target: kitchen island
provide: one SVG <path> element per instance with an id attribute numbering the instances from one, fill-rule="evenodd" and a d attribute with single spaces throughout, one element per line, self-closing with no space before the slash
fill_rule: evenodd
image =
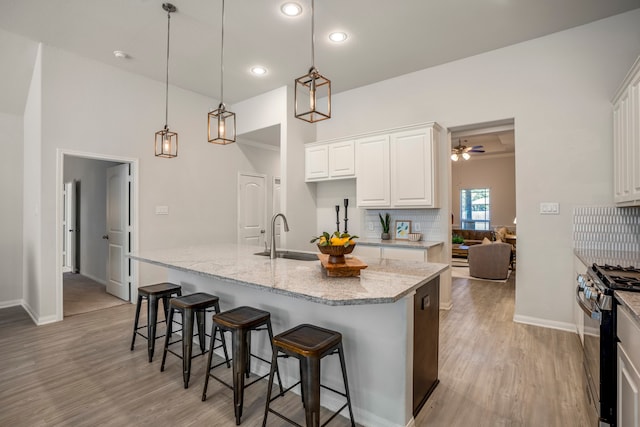
<path id="1" fill-rule="evenodd" d="M 276 334 L 301 323 L 309 323 L 342 332 L 353 406 L 357 423 L 369 426 L 405 426 L 413 424 L 414 293 L 420 288 L 438 278 L 449 265 L 384 259 L 359 258 L 369 265 L 358 277 L 333 278 L 325 275 L 319 261 L 301 261 L 278 258 L 272 260 L 267 257 L 253 255 L 262 248 L 226 244 L 136 252 L 129 255 L 133 259 L 167 268 L 167 280 L 183 286 L 183 293 L 206 292 L 219 296 L 222 311 L 245 304 L 269 311 L 272 316 L 273 329 Z M 322 383 L 341 390 L 342 384 L 338 360 L 329 357 L 322 365 Z M 295 361 L 288 360 L 281 362 L 284 384 L 292 384 L 297 376 L 298 369 Z M 251 349 L 268 359 L 271 354 L 263 334 L 257 334 Z M 331 409 L 339 408 L 342 401 L 334 395 L 323 391 L 321 404 Z M 268 372 L 268 364 L 252 363 L 251 371 L 261 374 Z"/>

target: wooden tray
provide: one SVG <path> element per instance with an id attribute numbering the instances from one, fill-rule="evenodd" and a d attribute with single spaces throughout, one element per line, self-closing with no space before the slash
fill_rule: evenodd
<path id="1" fill-rule="evenodd" d="M 317 255 L 321 262 L 321 264 L 329 277 L 353 277 L 360 276 L 360 270 L 367 268 L 367 264 L 366 264 L 357 258 L 353 257 L 345 258 L 345 263 L 337 264 L 331 264 L 328 260 L 330 255 L 324 254 L 317 254 Z"/>

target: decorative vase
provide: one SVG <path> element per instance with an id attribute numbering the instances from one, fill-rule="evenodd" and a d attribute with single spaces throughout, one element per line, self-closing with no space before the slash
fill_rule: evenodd
<path id="1" fill-rule="evenodd" d="M 384 240 L 390 240 L 390 233 L 384 233 L 384 231 L 381 235 L 381 239 Z"/>

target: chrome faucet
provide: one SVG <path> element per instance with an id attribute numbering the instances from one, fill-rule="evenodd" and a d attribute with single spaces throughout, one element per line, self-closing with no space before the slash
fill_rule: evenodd
<path id="1" fill-rule="evenodd" d="M 286 217 L 283 213 L 278 213 L 273 216 L 271 223 L 271 239 L 270 256 L 271 260 L 276 258 L 276 251 L 275 228 L 275 223 L 278 216 L 282 217 L 284 224 L 284 231 L 289 233 L 289 229 Z"/>

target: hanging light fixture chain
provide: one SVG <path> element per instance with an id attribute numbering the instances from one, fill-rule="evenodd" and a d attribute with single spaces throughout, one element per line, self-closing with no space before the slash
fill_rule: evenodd
<path id="1" fill-rule="evenodd" d="M 224 81 L 224 67 L 223 63 L 224 57 L 224 33 L 225 11 L 225 0 L 222 0 L 222 10 L 221 21 L 222 19 L 221 28 L 221 42 L 220 63 L 220 67 L 221 71 L 220 76 L 220 103 L 224 105 L 223 79 Z"/>
<path id="2" fill-rule="evenodd" d="M 314 0 L 311 0 L 311 33 L 311 47 L 312 65 L 312 69 L 315 69 L 315 22 L 314 17 L 315 13 L 314 8 Z"/>
<path id="3" fill-rule="evenodd" d="M 171 10 L 168 8 L 167 12 L 168 16 L 167 44 L 166 63 L 165 100 L 165 128 L 168 128 L 168 91 L 169 71 L 170 37 L 170 19 Z"/>

